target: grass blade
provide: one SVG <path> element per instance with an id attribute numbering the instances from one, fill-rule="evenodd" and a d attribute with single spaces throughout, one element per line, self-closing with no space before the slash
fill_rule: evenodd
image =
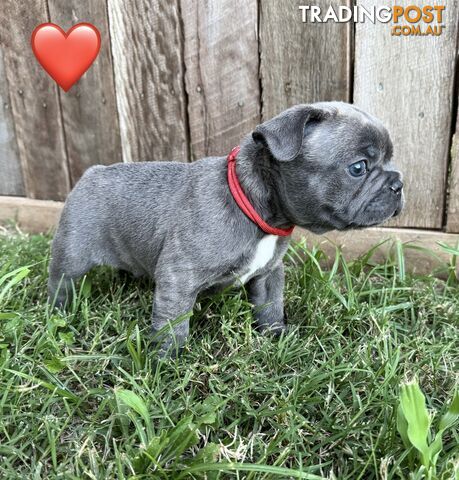
<path id="1" fill-rule="evenodd" d="M 26 277 L 29 275 L 30 271 L 29 267 L 21 267 L 5 275 L 0 278 L 0 285 L 2 285 L 9 277 L 10 279 L 6 285 L 2 287 L 2 289 L 0 292 L 0 306 L 3 300 L 3 299 L 9 290 L 16 285 Z"/>
<path id="2" fill-rule="evenodd" d="M 283 479 L 288 478 L 296 478 L 310 480 L 327 480 L 325 477 L 284 467 L 280 467 L 258 464 L 223 462 L 214 464 L 211 463 L 207 464 L 194 465 L 187 468 L 178 476 L 179 479 L 185 477 L 191 473 L 215 471 L 227 472 L 232 471 L 251 472 L 255 472 L 267 474 L 276 475 Z"/>
<path id="3" fill-rule="evenodd" d="M 116 398 L 130 408 L 140 415 L 147 425 L 150 423 L 150 419 L 147 406 L 143 400 L 135 393 L 129 390 L 116 390 L 115 393 Z"/>
<path id="4" fill-rule="evenodd" d="M 443 447 L 443 442 L 442 440 L 444 432 L 451 427 L 452 427 L 459 417 L 459 392 L 456 392 L 450 406 L 447 411 L 442 417 L 439 423 L 439 429 L 435 436 L 434 440 L 430 446 L 430 454 L 432 463 L 435 467 L 439 455 Z"/>
<path id="5" fill-rule="evenodd" d="M 407 435 L 411 444 L 420 452 L 423 465 L 427 468 L 430 466 L 430 461 L 429 448 L 427 442 L 430 424 L 430 418 L 425 403 L 425 398 L 416 380 L 412 380 L 401 387 L 400 402 L 401 409 L 408 425 L 407 430 Z"/>

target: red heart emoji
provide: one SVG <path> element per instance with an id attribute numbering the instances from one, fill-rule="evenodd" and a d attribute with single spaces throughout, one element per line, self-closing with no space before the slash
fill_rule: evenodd
<path id="1" fill-rule="evenodd" d="M 101 43 L 100 34 L 96 27 L 88 23 L 82 23 L 75 25 L 66 33 L 57 25 L 50 23 L 44 23 L 34 29 L 31 39 L 32 49 L 37 59 L 46 72 L 67 92 L 89 68 L 98 55 Z"/>

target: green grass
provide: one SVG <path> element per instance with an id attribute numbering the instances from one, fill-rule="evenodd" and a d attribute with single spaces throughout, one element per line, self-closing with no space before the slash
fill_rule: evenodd
<path id="1" fill-rule="evenodd" d="M 17 273 L 0 284 L 0 378 L 0 479 L 217 478 L 262 479 L 275 478 L 408 479 L 418 466 L 397 432 L 397 409 L 401 383 L 417 375 L 430 411 L 442 416 L 457 386 L 459 359 L 459 288 L 453 274 L 446 282 L 430 276 L 413 278 L 405 271 L 403 246 L 394 246 L 394 260 L 374 266 L 369 257 L 347 264 L 338 253 L 334 266 L 323 270 L 318 261 L 323 253 L 298 245 L 288 253 L 287 264 L 286 308 L 291 330 L 279 339 L 260 335 L 253 330 L 250 306 L 243 290 L 233 290 L 199 301 L 192 322 L 192 336 L 181 358 L 158 363 L 150 336 L 151 284 L 105 268 L 94 270 L 85 281 L 69 314 L 52 314 L 45 305 L 49 238 L 42 236 L 4 236 L 0 237 L 0 277 L 24 265 L 31 271 Z M 445 433 L 437 464 L 438 478 L 453 478 L 458 464 L 459 432 L 454 428 Z"/>

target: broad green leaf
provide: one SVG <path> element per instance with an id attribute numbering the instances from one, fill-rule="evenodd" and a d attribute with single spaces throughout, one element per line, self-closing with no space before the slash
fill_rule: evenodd
<path id="1" fill-rule="evenodd" d="M 164 452 L 164 457 L 163 461 L 167 462 L 173 459 L 177 459 L 181 455 L 189 448 L 197 444 L 199 440 L 197 425 L 193 421 L 193 416 L 190 415 L 180 420 L 172 430 L 167 432 L 167 437 L 169 441 L 167 452 Z"/>
<path id="2" fill-rule="evenodd" d="M 436 463 L 443 447 L 443 440 L 442 442 L 443 433 L 449 428 L 458 420 L 459 416 L 459 392 L 456 392 L 454 396 L 450 406 L 446 413 L 443 415 L 439 423 L 439 429 L 435 436 L 434 440 L 430 446 L 430 455 L 433 466 L 437 464 Z"/>
<path id="3" fill-rule="evenodd" d="M 167 462 L 164 452 L 166 452 L 170 442 L 168 435 L 169 432 L 167 430 L 163 430 L 159 436 L 153 437 L 151 441 L 148 446 L 142 453 L 146 458 L 158 468 L 162 468 Z"/>
<path id="4" fill-rule="evenodd" d="M 52 373 L 58 373 L 64 369 L 65 369 L 65 365 L 59 358 L 55 357 L 54 358 L 43 361 L 47 369 Z"/>
<path id="5" fill-rule="evenodd" d="M 65 327 L 67 323 L 66 324 L 66 320 L 58 315 L 53 315 L 49 317 L 48 322 L 50 328 L 52 328 Z"/>
<path id="6" fill-rule="evenodd" d="M 7 312 L 3 313 L 0 313 L 0 320 L 7 320 L 15 318 L 19 316 L 17 313 L 11 312 Z"/>
<path id="7" fill-rule="evenodd" d="M 145 450 L 145 452 L 147 452 L 149 456 L 156 459 L 160 454 L 164 448 L 169 442 L 167 438 L 163 433 L 161 436 L 154 436 Z"/>
<path id="8" fill-rule="evenodd" d="M 14 335 L 14 334 L 20 327 L 22 323 L 22 321 L 20 317 L 13 317 L 12 319 L 7 322 L 4 326 L 3 331 L 4 335 L 7 336 Z"/>
<path id="9" fill-rule="evenodd" d="M 209 411 L 197 419 L 196 421 L 201 424 L 205 424 L 209 425 L 215 423 L 216 419 L 216 413 L 214 412 Z"/>
<path id="10" fill-rule="evenodd" d="M 221 404 L 226 402 L 226 400 L 223 401 L 217 396 L 210 395 L 201 403 L 197 406 L 197 410 L 200 414 L 195 420 L 199 427 L 202 424 L 211 424 L 215 423 L 216 419 L 216 412 Z"/>
<path id="11" fill-rule="evenodd" d="M 59 332 L 59 339 L 64 343 L 67 345 L 70 345 L 74 343 L 74 336 L 73 332 Z"/>
<path id="12" fill-rule="evenodd" d="M 442 417 L 439 424 L 439 430 L 444 431 L 449 428 L 458 420 L 459 416 L 459 391 L 455 393 L 455 394 L 448 410 Z"/>
<path id="13" fill-rule="evenodd" d="M 190 448 L 198 443 L 199 439 L 198 430 L 194 424 L 190 424 L 187 426 L 187 430 L 184 431 L 178 442 L 176 441 L 173 447 L 173 452 L 175 452 L 175 457 L 176 459 Z"/>
<path id="14" fill-rule="evenodd" d="M 416 380 L 401 386 L 400 404 L 403 414 L 408 424 L 407 435 L 412 445 L 420 452 L 423 465 L 428 468 L 430 464 L 430 453 L 427 441 L 430 424 L 430 418 L 425 403 L 425 398 Z"/>
<path id="15" fill-rule="evenodd" d="M 117 399 L 126 405 L 140 415 L 146 424 L 150 424 L 150 419 L 147 406 L 146 405 L 142 398 L 141 398 L 135 393 L 129 390 L 116 390 L 115 393 Z"/>
<path id="16" fill-rule="evenodd" d="M 143 450 L 133 459 L 132 464 L 136 473 L 139 474 L 145 473 L 150 464 L 152 463 L 158 467 L 158 458 L 162 450 L 162 446 L 161 437 L 155 436 L 151 440 L 146 448 Z"/>
<path id="17" fill-rule="evenodd" d="M 408 450 L 411 446 L 411 444 L 409 440 L 407 432 L 408 430 L 408 424 L 404 416 L 403 411 L 401 407 L 401 405 L 399 405 L 397 409 L 397 430 L 399 433 L 402 439 L 404 445 Z"/>
<path id="18" fill-rule="evenodd" d="M 199 466 L 203 464 L 215 464 L 218 460 L 219 454 L 221 447 L 217 444 L 212 442 L 208 442 L 204 447 L 200 449 L 196 455 L 191 458 L 183 460 L 184 470 L 186 470 L 186 467 Z M 207 480 L 216 480 L 219 476 L 219 471 L 205 471 L 202 476 L 196 478 L 204 478 Z"/>
<path id="19" fill-rule="evenodd" d="M 200 449 L 196 456 L 195 455 L 189 464 L 210 463 L 217 461 L 219 452 L 221 447 L 217 444 L 212 442 L 208 442 L 202 449 Z"/>

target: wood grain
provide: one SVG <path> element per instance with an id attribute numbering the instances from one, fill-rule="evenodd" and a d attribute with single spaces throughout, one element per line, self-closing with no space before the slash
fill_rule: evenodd
<path id="1" fill-rule="evenodd" d="M 330 22 L 324 23 L 303 23 L 301 12 L 297 7 L 308 3 L 301 0 L 295 1 L 260 0 L 260 69 L 262 88 L 262 116 L 265 121 L 293 104 L 335 100 L 350 101 L 351 67 L 352 24 Z M 329 6 L 350 5 L 349 0 L 343 2 L 339 0 L 317 0 L 312 2 L 326 11 Z"/>
<path id="2" fill-rule="evenodd" d="M 32 233 L 46 233 L 52 230 L 57 226 L 64 203 L 55 201 L 33 199 L 17 197 L 0 196 L 0 223 L 7 224 L 13 220 L 19 229 L 25 232 Z"/>
<path id="3" fill-rule="evenodd" d="M 50 18 L 52 22 L 58 24 L 66 31 L 72 26 L 78 23 L 87 22 L 91 23 L 97 27 L 101 35 L 101 48 L 97 58 L 90 68 L 78 82 L 67 92 L 60 90 L 60 95 L 71 180 L 73 185 L 86 169 L 95 164 L 102 164 L 106 165 L 122 161 L 121 149 L 111 56 L 107 12 L 105 0 L 48 0 Z"/>
<path id="4" fill-rule="evenodd" d="M 188 135 L 186 113 L 186 98 L 184 88 L 183 46 L 178 0 L 163 2 L 156 0 L 137 0 L 128 2 L 123 0 L 108 0 L 108 7 L 117 99 L 123 156 L 124 161 L 169 160 L 188 161 Z"/>
<path id="5" fill-rule="evenodd" d="M 364 109 L 381 118 L 391 133 L 395 148 L 394 161 L 403 172 L 405 181 L 406 209 L 391 225 L 441 229 L 443 221 L 449 141 L 452 113 L 453 78 L 457 31 L 458 0 L 451 0 L 444 13 L 444 21 L 446 28 L 441 36 L 391 36 L 391 24 L 375 23 L 359 23 L 356 30 L 355 103 Z M 393 5 L 392 1 L 362 0 L 361 4 L 367 7 L 378 5 Z M 420 0 L 414 0 L 409 3 L 419 6 L 425 4 Z M 421 28 L 425 30 L 426 24 L 421 22 Z"/>
<path id="6" fill-rule="evenodd" d="M 458 114 L 458 118 L 456 122 L 456 131 L 453 136 L 450 154 L 451 154 L 451 165 L 449 181 L 448 201 L 447 204 L 448 208 L 447 213 L 446 231 L 451 232 L 459 233 L 459 111 Z"/>
<path id="7" fill-rule="evenodd" d="M 31 198 L 54 199 L 64 199 L 69 189 L 69 176 L 58 95 L 56 85 L 37 62 L 30 47 L 30 37 L 35 27 L 41 23 L 48 21 L 45 1 L 39 0 L 32 0 L 25 2 L 18 2 L 14 0 L 2 0 L 2 11 L 7 13 L 0 18 L 0 35 L 4 49 L 4 60 L 17 138 L 18 149 L 22 164 L 26 194 Z"/>
<path id="8" fill-rule="evenodd" d="M 257 22 L 257 0 L 221 0 L 217 2 L 205 2 L 201 0 L 181 0 L 181 10 L 184 27 L 184 44 L 189 122 L 192 159 L 213 155 L 225 155 L 260 122 L 260 97 L 258 73 L 259 68 Z"/>
<path id="9" fill-rule="evenodd" d="M 24 190 L 23 181 L 13 121 L 7 81 L 4 68 L 3 55 L 3 49 L 0 47 L 0 195 L 24 195 Z"/>

